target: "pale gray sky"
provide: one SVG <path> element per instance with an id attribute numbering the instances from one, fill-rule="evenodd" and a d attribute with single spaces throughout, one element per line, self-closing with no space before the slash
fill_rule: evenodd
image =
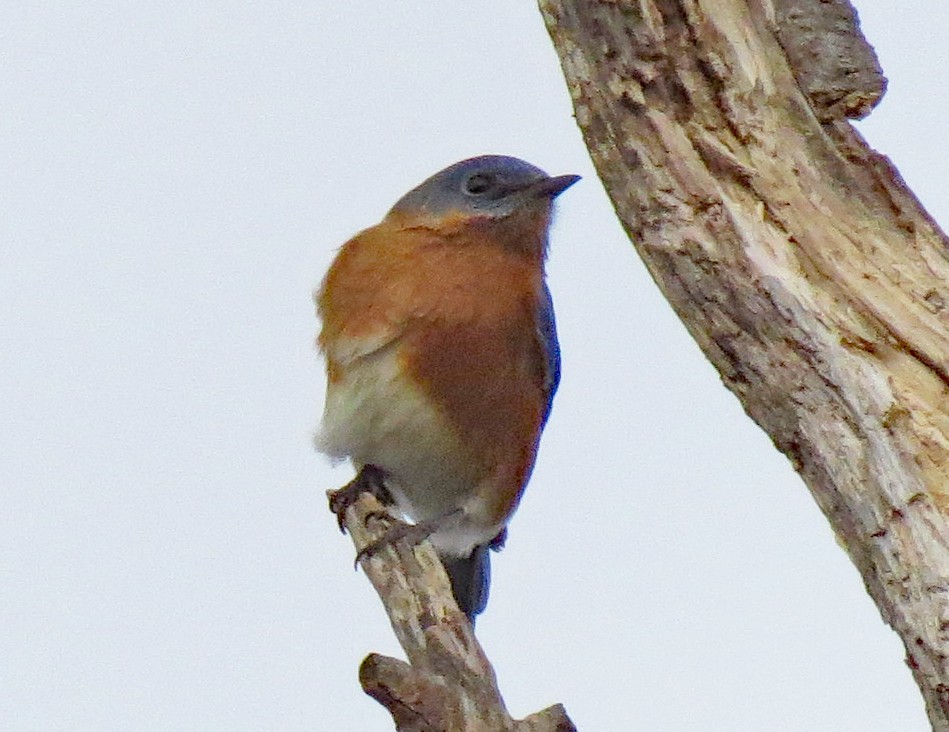
<path id="1" fill-rule="evenodd" d="M 491 602 L 477 629 L 515 716 L 560 700 L 583 730 L 885 732 L 928 728 L 899 643 L 883 622 L 803 484 L 725 389 L 652 284 L 618 225 L 581 142 L 553 50 L 532 2 L 176 2 L 6 3 L 0 11 L 0 204 L 2 365 L 0 375 L 0 725 L 2 730 L 387 730 L 389 716 L 357 688 L 356 668 L 367 651 L 399 654 L 382 610 L 325 507 L 324 491 L 349 479 L 348 468 L 332 469 L 310 448 L 324 390 L 310 296 L 339 244 L 377 219 L 407 189 L 454 160 L 488 152 L 518 155 L 554 173 L 582 173 L 586 179 L 562 197 L 549 268 L 560 324 L 565 374 L 534 477 L 495 568 Z M 857 5 L 891 82 L 888 97 L 861 129 L 898 167 L 937 220 L 949 221 L 944 142 L 949 78 L 949 4 L 920 0 L 861 0 Z"/>

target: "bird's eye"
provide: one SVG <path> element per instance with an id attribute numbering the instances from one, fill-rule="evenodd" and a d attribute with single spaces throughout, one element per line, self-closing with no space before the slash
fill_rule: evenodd
<path id="1" fill-rule="evenodd" d="M 491 189 L 494 184 L 495 180 L 493 176 L 486 174 L 474 174 L 465 181 L 464 186 L 464 191 L 469 194 L 474 195 L 479 195 L 484 193 Z"/>

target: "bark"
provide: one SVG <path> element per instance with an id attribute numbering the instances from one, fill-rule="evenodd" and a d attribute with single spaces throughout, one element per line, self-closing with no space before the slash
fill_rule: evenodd
<path id="1" fill-rule="evenodd" d="M 934 730 L 949 730 L 949 312 L 947 240 L 886 159 L 869 148 L 845 117 L 867 114 L 886 85 L 872 50 L 859 32 L 851 5 L 841 0 L 540 0 L 591 156 L 630 238 L 660 288 L 730 389 L 800 473 L 857 568 L 882 615 L 905 642 L 907 662 L 923 694 Z"/>
<path id="2" fill-rule="evenodd" d="M 555 705 L 521 720 L 512 719 L 505 708 L 493 669 L 476 638 L 472 627 L 455 603 L 446 574 L 436 554 L 428 542 L 412 547 L 403 541 L 361 560 L 360 564 L 383 601 L 398 640 L 406 654 L 408 662 L 371 653 L 360 666 L 359 677 L 363 690 L 387 708 L 400 732 L 572 732 L 576 729 L 561 705 Z M 394 519 L 373 496 L 364 493 L 342 518 L 358 551 L 383 535 Z"/>

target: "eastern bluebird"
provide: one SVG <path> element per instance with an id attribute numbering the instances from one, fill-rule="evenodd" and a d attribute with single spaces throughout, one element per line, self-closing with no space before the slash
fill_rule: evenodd
<path id="1" fill-rule="evenodd" d="M 318 448 L 334 459 L 349 458 L 360 473 L 351 485 L 357 492 L 376 485 L 415 525 L 396 527 L 378 545 L 401 538 L 430 539 L 446 568 L 458 605 L 472 621 L 486 606 L 490 576 L 488 548 L 499 548 L 534 465 L 539 442 L 560 377 L 560 356 L 551 298 L 543 272 L 554 198 L 580 179 L 575 174 L 552 177 L 520 159 L 502 156 L 483 156 L 461 161 L 432 176 L 400 199 L 380 223 L 358 234 L 341 248 L 315 297 L 323 326 L 317 342 L 326 359 L 328 386 Z"/>

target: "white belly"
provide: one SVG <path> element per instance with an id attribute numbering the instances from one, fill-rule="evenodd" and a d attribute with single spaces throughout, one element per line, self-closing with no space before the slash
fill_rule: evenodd
<path id="1" fill-rule="evenodd" d="M 483 476 L 446 419 L 416 387 L 403 376 L 399 367 L 399 348 L 388 348 L 351 362 L 344 368 L 342 378 L 328 385 L 321 432 L 317 438 L 317 447 L 334 459 L 349 458 L 357 468 L 367 464 L 378 466 L 392 477 L 387 484 L 402 510 L 415 522 L 442 516 L 448 508 L 461 505 L 471 494 Z"/>

